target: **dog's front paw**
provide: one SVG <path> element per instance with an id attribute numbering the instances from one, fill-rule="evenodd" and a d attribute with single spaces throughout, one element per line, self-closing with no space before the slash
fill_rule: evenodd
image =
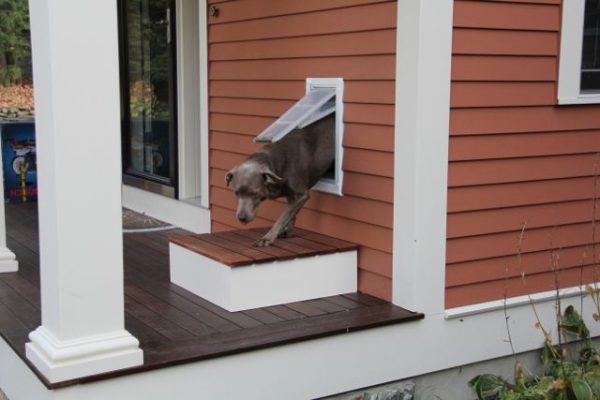
<path id="1" fill-rule="evenodd" d="M 274 239 L 270 239 L 266 237 L 264 237 L 260 239 L 253 244 L 256 247 L 267 247 L 271 245 L 274 241 Z"/>

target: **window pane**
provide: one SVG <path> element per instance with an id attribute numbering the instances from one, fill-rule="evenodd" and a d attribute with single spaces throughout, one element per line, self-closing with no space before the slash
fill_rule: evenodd
<path id="1" fill-rule="evenodd" d="M 596 92 L 600 90 L 600 0 L 586 0 L 585 7 L 584 32 L 583 39 L 581 82 L 581 92 L 591 91 Z"/>
<path id="2" fill-rule="evenodd" d="M 129 86 L 129 124 L 130 142 L 128 171 L 143 174 L 159 179 L 163 178 L 167 179 L 171 178 L 170 164 L 171 148 L 170 131 L 172 131 L 170 84 L 169 58 L 170 46 L 170 19 L 169 0 L 126 0 L 128 78 Z"/>

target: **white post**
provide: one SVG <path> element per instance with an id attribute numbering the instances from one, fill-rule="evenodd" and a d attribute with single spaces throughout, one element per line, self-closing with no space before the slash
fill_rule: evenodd
<path id="1" fill-rule="evenodd" d="M 39 208 L 42 325 L 29 335 L 31 342 L 26 345 L 26 356 L 51 383 L 138 365 L 143 362 L 143 354 L 136 339 L 124 329 L 123 259 L 121 203 L 121 169 L 117 2 L 90 0 L 30 0 L 36 114 Z"/>
<path id="2" fill-rule="evenodd" d="M 450 101 L 453 0 L 399 0 L 397 19 L 395 159 L 394 189 L 393 302 L 406 308 L 423 312 L 429 315 L 443 312 L 445 288 L 446 214 Z"/>
<path id="3" fill-rule="evenodd" d="M 5 201 L 4 195 L 3 163 L 2 156 L 0 150 L 0 273 L 9 272 L 16 272 L 18 269 L 18 263 L 15 254 L 8 249 L 6 241 L 6 232 L 5 209 L 4 201 Z"/>

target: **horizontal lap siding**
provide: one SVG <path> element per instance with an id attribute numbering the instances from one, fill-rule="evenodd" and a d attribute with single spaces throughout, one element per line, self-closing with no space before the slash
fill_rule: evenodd
<path id="1" fill-rule="evenodd" d="M 556 107 L 556 99 L 560 29 L 560 0 L 523 0 L 485 1 L 455 0 L 452 75 L 448 191 L 446 302 L 447 308 L 554 289 L 557 284 L 566 287 L 595 279 L 593 261 L 596 252 L 593 243 L 600 235 L 600 228 L 593 225 L 595 200 L 600 194 L 600 184 L 596 178 L 600 169 L 600 105 Z"/>
<path id="2" fill-rule="evenodd" d="M 345 81 L 344 106 L 344 198 L 315 192 L 298 216 L 298 226 L 359 244 L 359 290 L 386 299 L 391 299 L 393 191 L 395 40 L 396 2 L 384 0 L 256 0 L 208 1 L 219 8 L 219 17 L 209 17 L 209 71 L 210 191 L 212 229 L 217 231 L 241 227 L 235 219 L 236 196 L 225 186 L 224 173 L 260 147 L 252 139 L 305 94 L 305 77 L 343 77 Z M 258 217 L 250 226 L 269 226 L 285 208 L 284 201 L 270 201 L 259 209 Z"/>

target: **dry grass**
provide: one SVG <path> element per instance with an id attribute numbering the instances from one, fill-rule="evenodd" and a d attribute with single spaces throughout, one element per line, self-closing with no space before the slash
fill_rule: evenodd
<path id="1" fill-rule="evenodd" d="M 15 85 L 6 87 L 0 86 L 0 108 L 33 109 L 34 105 L 33 89 L 32 85 Z"/>

